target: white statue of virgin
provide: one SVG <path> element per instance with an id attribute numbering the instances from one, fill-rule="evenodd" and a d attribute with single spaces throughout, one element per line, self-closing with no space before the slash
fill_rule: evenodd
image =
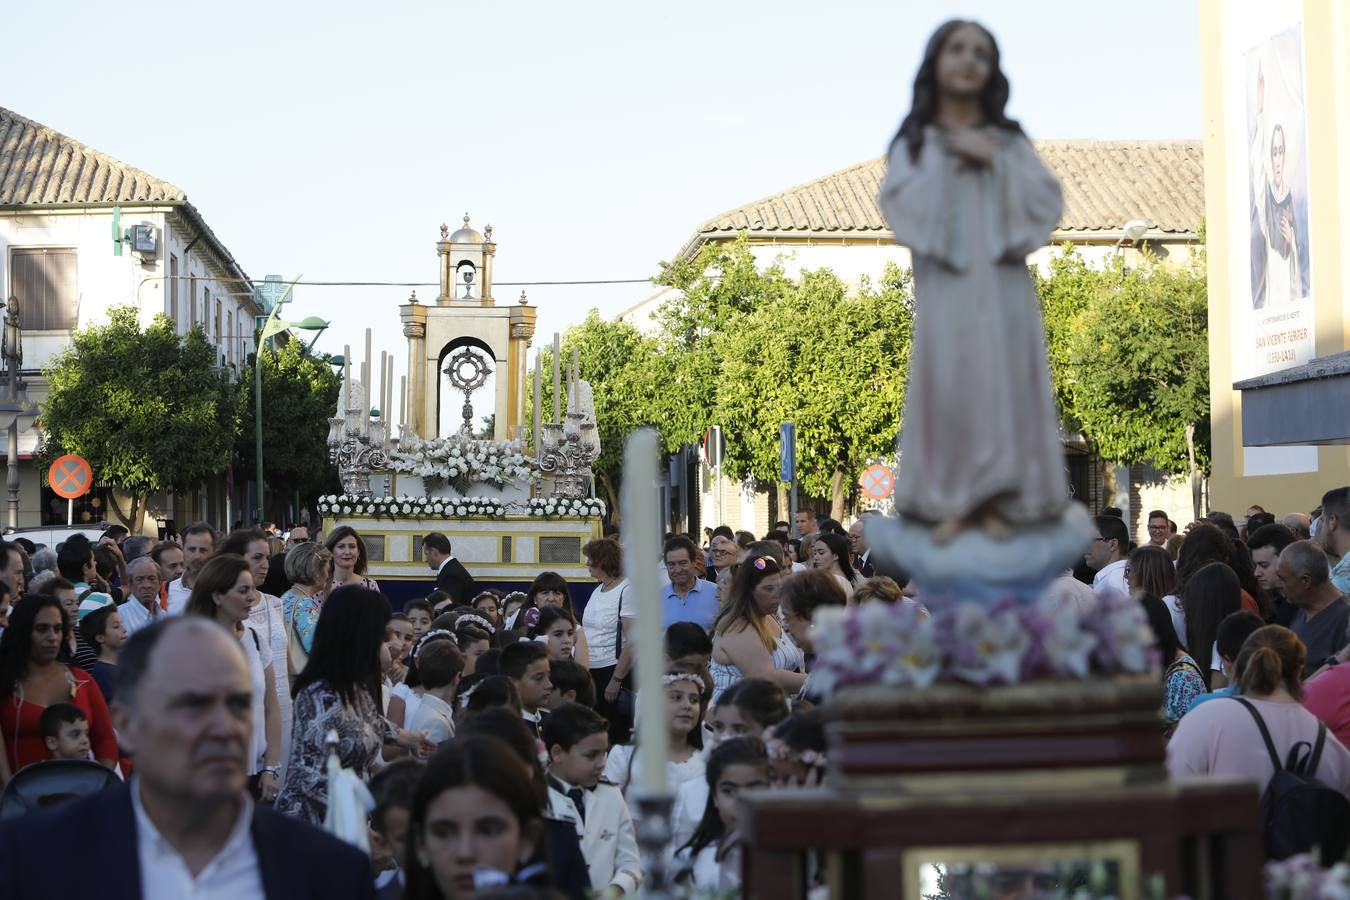
<path id="1" fill-rule="evenodd" d="M 1038 298 L 1027 268 L 1026 255 L 1046 244 L 1062 208 L 1060 187 L 1017 124 L 1003 113 L 1009 92 L 992 35 L 979 24 L 957 20 L 942 25 L 931 38 L 915 82 L 913 107 L 893 140 L 879 203 L 899 242 L 911 249 L 916 301 L 916 322 L 901 435 L 895 501 L 900 520 L 877 522 L 878 533 L 888 531 L 897 559 L 913 572 L 921 588 L 970 595 L 1035 594 L 1081 552 L 1087 512 L 1070 503 L 1058 417 L 1052 395 Z"/>

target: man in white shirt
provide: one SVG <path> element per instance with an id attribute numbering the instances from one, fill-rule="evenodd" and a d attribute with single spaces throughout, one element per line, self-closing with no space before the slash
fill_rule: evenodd
<path id="1" fill-rule="evenodd" d="M 1127 558 L 1129 550 L 1129 536 L 1124 521 L 1118 517 L 1102 515 L 1095 517 L 1096 533 L 1085 557 L 1086 563 L 1096 570 L 1092 587 L 1099 598 L 1112 594 L 1127 598 L 1130 593 L 1126 576 Z"/>
<path id="2" fill-rule="evenodd" d="M 190 596 L 193 579 L 207 559 L 214 555 L 218 538 L 218 532 L 206 522 L 197 522 L 185 529 L 181 535 L 185 569 L 180 578 L 168 584 L 166 610 L 171 614 L 182 614 L 185 610 L 187 601 Z"/>
<path id="3" fill-rule="evenodd" d="M 441 744 L 453 738 L 455 733 L 453 699 L 465 665 L 465 660 L 453 638 L 439 638 L 423 644 L 416 657 L 417 671 L 424 689 L 421 700 L 407 727 L 411 731 L 424 731 L 431 742 Z"/>
<path id="4" fill-rule="evenodd" d="M 123 626 L 128 636 L 158 620 L 164 613 L 159 604 L 161 577 L 159 566 L 148 556 L 140 556 L 128 563 L 127 568 L 131 596 L 119 609 Z"/>
<path id="5" fill-rule="evenodd" d="M 60 871 L 62 896 L 97 896 L 104 900 L 262 900 L 266 897 L 374 898 L 367 855 L 321 831 L 252 803 L 247 791 L 247 759 L 252 736 L 251 678 L 239 640 L 216 623 L 201 617 L 173 617 L 142 629 L 127 641 L 120 654 L 113 716 L 120 743 L 136 755 L 136 775 L 129 784 L 114 786 L 43 815 L 11 819 L 0 826 L 0 895 L 10 900 L 51 896 L 51 872 Z M 79 866 L 68 865 L 71 834 L 83 836 Z"/>

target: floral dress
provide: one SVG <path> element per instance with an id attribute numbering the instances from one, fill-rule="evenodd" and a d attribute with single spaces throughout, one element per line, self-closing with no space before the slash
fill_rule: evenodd
<path id="1" fill-rule="evenodd" d="M 1168 667 L 1164 675 L 1164 683 L 1165 695 L 1163 711 L 1166 718 L 1171 722 L 1176 722 L 1186 713 L 1195 698 L 1207 691 L 1199 667 L 1189 655 L 1183 654 Z"/>
<path id="2" fill-rule="evenodd" d="M 311 653 L 314 633 L 321 610 L 321 599 L 316 596 L 310 596 L 297 592 L 293 588 L 282 595 L 283 613 L 288 631 L 293 632 L 305 654 Z M 303 668 L 303 660 L 293 660 L 297 672 Z"/>
<path id="3" fill-rule="evenodd" d="M 378 710 L 373 699 L 363 690 L 357 689 L 355 705 L 347 705 L 327 682 L 320 681 L 306 686 L 294 699 L 294 719 L 290 760 L 282 787 L 276 801 L 276 810 L 319 826 L 325 821 L 328 799 L 326 735 L 332 729 L 338 733 L 338 753 L 342 766 L 352 771 L 364 780 L 368 780 L 384 744 L 395 739 L 399 732 Z"/>

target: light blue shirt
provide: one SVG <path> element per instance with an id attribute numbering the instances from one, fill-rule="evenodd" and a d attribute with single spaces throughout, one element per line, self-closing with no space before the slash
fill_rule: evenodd
<path id="1" fill-rule="evenodd" d="M 1239 689 L 1237 683 L 1231 683 L 1224 687 L 1208 693 L 1202 694 L 1194 698 L 1190 706 L 1187 711 L 1193 710 L 1199 705 L 1214 699 L 1239 696 Z"/>
<path id="2" fill-rule="evenodd" d="M 673 624 L 686 621 L 696 623 L 706 631 L 710 629 L 719 609 L 716 586 L 712 583 L 697 577 L 693 586 L 682 599 L 671 582 L 662 587 L 663 628 L 668 628 Z"/>
<path id="3" fill-rule="evenodd" d="M 1333 583 L 1342 594 L 1350 594 L 1350 552 L 1343 555 L 1331 569 L 1331 579 Z"/>

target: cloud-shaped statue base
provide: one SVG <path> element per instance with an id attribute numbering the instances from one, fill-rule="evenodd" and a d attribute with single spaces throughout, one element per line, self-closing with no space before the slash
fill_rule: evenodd
<path id="1" fill-rule="evenodd" d="M 1040 598 L 1051 581 L 1082 558 L 1096 531 L 1084 506 L 1071 502 L 1057 520 L 1018 528 L 1006 539 L 995 539 L 979 529 L 967 529 L 945 544 L 933 541 L 933 524 L 908 519 L 873 516 L 866 523 L 866 536 L 874 555 L 908 570 L 925 596 L 943 596 L 984 603 L 1011 596 L 1023 603 L 1032 603 Z"/>

